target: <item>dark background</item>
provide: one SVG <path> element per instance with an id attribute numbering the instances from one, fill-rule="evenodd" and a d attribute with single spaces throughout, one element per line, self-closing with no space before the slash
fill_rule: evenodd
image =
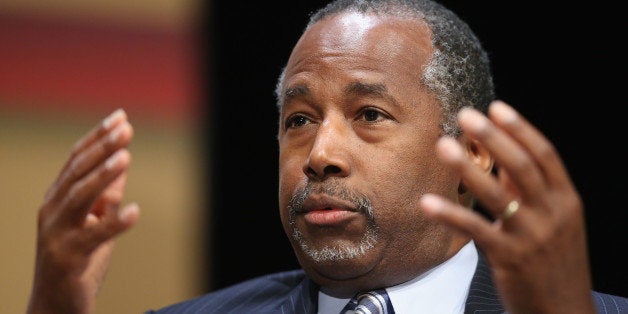
<path id="1" fill-rule="evenodd" d="M 498 97 L 514 105 L 554 142 L 585 201 L 591 265 L 595 290 L 628 296 L 626 247 L 628 235 L 623 195 L 628 189 L 626 182 L 625 112 L 623 95 L 626 89 L 624 51 L 620 43 L 625 40 L 626 18 L 619 19 L 620 8 L 609 1 L 597 1 L 585 7 L 573 6 L 548 7 L 533 1 L 442 1 L 445 5 L 461 16 L 479 36 L 491 56 Z M 277 113 L 273 93 L 277 77 L 308 20 L 308 15 L 326 1 L 292 1 L 212 1 L 207 20 L 207 38 L 210 42 L 208 72 L 209 113 L 207 117 L 208 146 L 212 155 L 208 173 L 213 184 L 208 193 L 212 209 L 209 222 L 212 234 L 208 252 L 209 266 L 208 290 L 212 290 L 259 275 L 299 267 L 280 223 L 277 201 L 278 146 L 276 140 Z"/>

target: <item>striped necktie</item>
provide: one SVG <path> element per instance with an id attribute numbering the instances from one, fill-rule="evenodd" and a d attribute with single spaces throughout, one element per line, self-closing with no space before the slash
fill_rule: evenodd
<path id="1" fill-rule="evenodd" d="M 347 314 L 351 313 L 360 314 L 393 314 L 395 313 L 388 295 L 384 289 L 377 290 L 356 294 L 349 302 L 341 312 L 341 314 Z"/>

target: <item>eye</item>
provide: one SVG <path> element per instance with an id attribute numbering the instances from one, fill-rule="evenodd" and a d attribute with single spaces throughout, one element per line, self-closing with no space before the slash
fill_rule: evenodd
<path id="1" fill-rule="evenodd" d="M 390 117 L 389 116 L 382 112 L 376 109 L 372 108 L 366 108 L 361 111 L 360 116 L 362 118 L 366 121 L 369 122 L 375 122 L 379 121 L 383 119 L 387 119 Z"/>
<path id="2" fill-rule="evenodd" d="M 296 128 L 304 126 L 312 122 L 311 121 L 311 120 L 306 117 L 302 115 L 293 115 L 288 118 L 285 122 L 285 128 L 287 129 L 292 128 Z"/>

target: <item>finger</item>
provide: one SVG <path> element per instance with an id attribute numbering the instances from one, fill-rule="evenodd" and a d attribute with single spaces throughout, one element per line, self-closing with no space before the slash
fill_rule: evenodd
<path id="1" fill-rule="evenodd" d="M 126 182 L 128 175 L 128 171 L 124 171 L 103 191 L 99 198 L 99 200 L 105 205 L 101 206 L 93 206 L 89 212 L 97 217 L 105 216 L 106 212 L 107 207 L 115 206 L 115 209 L 120 204 L 124 196 L 124 190 Z"/>
<path id="2" fill-rule="evenodd" d="M 571 185 L 568 172 L 554 145 L 535 127 L 527 120 L 516 112 L 512 107 L 501 101 L 494 101 L 489 108 L 489 114 L 492 119 L 498 126 L 504 130 L 531 154 L 545 176 L 547 182 L 552 183 L 567 184 Z"/>
<path id="3" fill-rule="evenodd" d="M 522 198 L 532 198 L 536 195 L 540 195 L 546 188 L 545 181 L 536 162 L 530 153 L 507 133 L 499 128 L 485 116 L 477 110 L 470 108 L 466 108 L 461 110 L 458 116 L 460 125 L 466 136 L 479 142 L 487 148 L 495 159 L 495 162 L 500 171 L 507 171 L 510 178 L 515 185 Z M 512 199 L 503 199 L 497 204 L 485 204 L 497 211 L 503 204 L 508 203 Z"/>
<path id="4" fill-rule="evenodd" d="M 95 126 L 74 144 L 69 157 L 63 166 L 58 177 L 52 186 L 48 191 L 46 195 L 46 199 L 50 199 L 52 193 L 57 192 L 55 186 L 57 186 L 59 181 L 67 171 L 74 159 L 93 143 L 99 140 L 122 122 L 127 120 L 126 112 L 122 109 L 117 109 Z"/>
<path id="5" fill-rule="evenodd" d="M 126 147 L 132 139 L 133 133 L 132 127 L 128 122 L 124 121 L 104 136 L 97 141 L 93 142 L 72 159 L 69 165 L 62 173 L 57 183 L 51 191 L 50 199 L 62 199 L 72 185 L 86 175 L 105 160 L 122 147 Z"/>
<path id="6" fill-rule="evenodd" d="M 78 224 L 82 223 L 92 206 L 110 184 L 114 181 L 127 170 L 131 160 L 131 156 L 127 149 L 124 148 L 119 150 L 85 176 L 72 184 L 69 190 L 65 195 L 62 202 L 62 221 L 66 221 L 71 224 Z"/>
<path id="7" fill-rule="evenodd" d="M 500 244 L 502 237 L 498 236 L 499 229 L 494 225 L 476 212 L 470 209 L 454 203 L 441 196 L 434 194 L 427 193 L 420 198 L 419 203 L 425 215 L 429 218 L 453 228 L 471 237 L 481 247 L 492 247 Z"/>
<path id="8" fill-rule="evenodd" d="M 72 153 L 79 152 L 92 143 L 100 138 L 105 134 L 116 127 L 119 124 L 127 120 L 128 118 L 125 111 L 121 108 L 116 110 L 104 119 L 102 121 L 99 125 L 97 125 L 84 136 L 75 143 L 72 150 Z"/>
<path id="9" fill-rule="evenodd" d="M 469 189 L 482 202 L 493 217 L 497 217 L 505 207 L 511 197 L 501 186 L 499 181 L 491 174 L 480 168 L 469 159 L 463 148 L 458 141 L 450 137 L 442 137 L 437 143 L 436 149 L 440 160 L 460 175 L 465 187 Z"/>
<path id="10" fill-rule="evenodd" d="M 117 211 L 117 206 L 108 208 L 105 216 L 98 218 L 92 216 L 88 219 L 97 220 L 97 223 L 91 223 L 90 231 L 84 239 L 88 250 L 95 250 L 99 245 L 108 241 L 135 225 L 139 219 L 140 211 L 139 205 L 135 203 L 131 203 Z"/>

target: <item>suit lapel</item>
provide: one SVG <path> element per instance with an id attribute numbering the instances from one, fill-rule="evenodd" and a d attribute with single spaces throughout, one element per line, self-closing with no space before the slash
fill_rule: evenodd
<path id="1" fill-rule="evenodd" d="M 491 271 L 483 255 L 479 252 L 478 264 L 471 282 L 469 293 L 466 301 L 465 314 L 483 313 L 505 313 L 504 309 L 493 281 Z"/>
<path id="2" fill-rule="evenodd" d="M 466 301 L 465 314 L 473 314 L 480 313 L 484 314 L 491 313 L 505 313 L 504 309 L 493 281 L 491 271 L 483 255 L 479 252 L 478 264 L 471 282 L 469 293 Z M 318 302 L 318 286 L 306 277 L 291 291 L 288 298 L 282 303 L 278 309 L 278 313 L 291 313 L 316 314 Z"/>
<path id="3" fill-rule="evenodd" d="M 280 305 L 279 310 L 280 313 L 292 313 L 315 314 L 317 313 L 318 299 L 318 286 L 304 275 L 304 279 L 290 293 L 285 302 Z"/>

